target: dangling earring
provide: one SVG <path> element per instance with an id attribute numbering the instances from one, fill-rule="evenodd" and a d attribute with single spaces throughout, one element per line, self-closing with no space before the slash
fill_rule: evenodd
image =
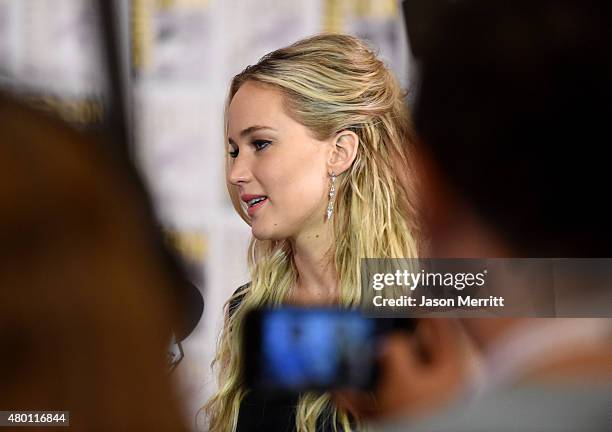
<path id="1" fill-rule="evenodd" d="M 332 172 L 331 175 L 330 179 L 331 181 L 331 185 L 329 193 L 329 200 L 327 210 L 327 220 L 330 221 L 333 215 L 333 210 L 335 194 L 335 184 L 336 176 L 334 172 Z"/>

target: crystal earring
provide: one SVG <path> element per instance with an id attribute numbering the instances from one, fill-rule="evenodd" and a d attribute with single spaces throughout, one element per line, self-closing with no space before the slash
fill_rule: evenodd
<path id="1" fill-rule="evenodd" d="M 336 191 L 335 188 L 335 184 L 336 176 L 334 172 L 332 172 L 330 177 L 331 183 L 329 194 L 329 200 L 327 210 L 327 221 L 331 220 L 333 213 L 334 200 Z"/>

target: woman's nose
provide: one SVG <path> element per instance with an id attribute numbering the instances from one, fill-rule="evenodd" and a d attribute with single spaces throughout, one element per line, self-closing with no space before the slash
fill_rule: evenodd
<path id="1" fill-rule="evenodd" d="M 243 183 L 250 181 L 252 176 L 250 166 L 247 155 L 243 155 L 239 154 L 236 158 L 233 159 L 228 175 L 230 183 L 237 186 Z"/>

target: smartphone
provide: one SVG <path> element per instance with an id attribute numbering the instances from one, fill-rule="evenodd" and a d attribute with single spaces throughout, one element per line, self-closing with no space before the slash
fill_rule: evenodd
<path id="1" fill-rule="evenodd" d="M 286 394 L 347 388 L 370 390 L 374 388 L 379 373 L 378 360 L 383 335 L 397 326 L 392 320 L 366 318 L 359 311 L 335 308 L 307 308 L 284 307 L 275 309 L 253 310 L 246 317 L 243 345 L 244 351 L 244 371 L 246 383 L 249 388 L 270 393 Z"/>

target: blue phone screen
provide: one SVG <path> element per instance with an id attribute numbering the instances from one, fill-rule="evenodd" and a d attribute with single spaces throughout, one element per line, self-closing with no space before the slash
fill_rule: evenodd
<path id="1" fill-rule="evenodd" d="M 374 357 L 374 324 L 372 320 L 365 319 L 357 311 L 285 308 L 266 312 L 262 320 L 262 376 L 264 385 L 289 389 L 337 386 L 361 386 L 367 384 Z"/>

